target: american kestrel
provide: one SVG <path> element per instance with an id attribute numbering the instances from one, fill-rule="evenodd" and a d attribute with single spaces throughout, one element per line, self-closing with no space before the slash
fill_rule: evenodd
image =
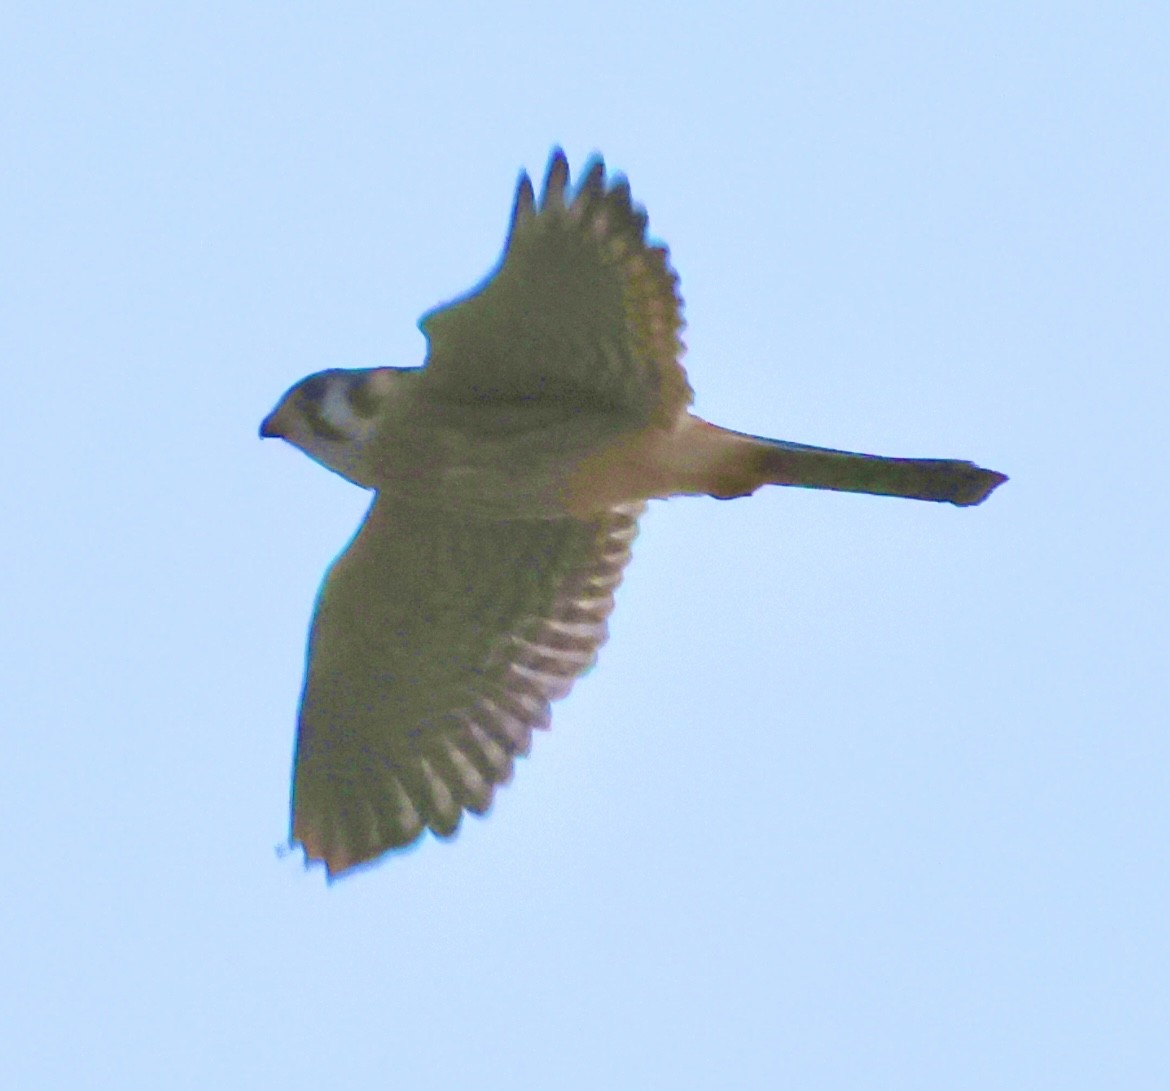
<path id="1" fill-rule="evenodd" d="M 526 172 L 519 177 L 503 259 L 480 287 L 421 318 L 429 350 L 423 367 L 323 371 L 294 385 L 260 426 L 260 436 L 283 438 L 337 474 L 375 493 L 362 526 L 324 578 L 312 622 L 300 709 L 291 805 L 291 840 L 333 877 L 417 840 L 427 828 L 443 839 L 454 835 L 464 811 L 483 814 L 559 698 L 595 660 L 646 501 L 682 495 L 744 496 L 769 483 L 975 505 L 1007 478 L 966 461 L 884 458 L 750 436 L 715 426 L 688 412 L 694 397 L 681 364 L 682 303 L 666 248 L 646 240 L 646 212 L 632 202 L 627 182 L 594 157 L 574 191 L 564 153 L 552 152 L 539 202 Z"/>

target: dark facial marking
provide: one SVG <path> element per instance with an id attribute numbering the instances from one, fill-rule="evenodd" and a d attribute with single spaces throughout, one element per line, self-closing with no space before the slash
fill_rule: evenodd
<path id="1" fill-rule="evenodd" d="M 355 414 L 365 420 L 375 416 L 382 402 L 373 389 L 370 375 L 362 375 L 347 385 L 346 390 L 346 397 Z"/>

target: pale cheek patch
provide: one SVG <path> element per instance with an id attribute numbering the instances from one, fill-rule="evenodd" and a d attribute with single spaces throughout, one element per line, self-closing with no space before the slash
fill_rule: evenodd
<path id="1" fill-rule="evenodd" d="M 329 383 L 321 403 L 321 416 L 330 427 L 348 436 L 354 436 L 362 431 L 361 425 L 349 402 L 345 388 L 340 382 Z"/>

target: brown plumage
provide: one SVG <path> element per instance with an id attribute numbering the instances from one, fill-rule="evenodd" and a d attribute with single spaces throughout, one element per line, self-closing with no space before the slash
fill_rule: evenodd
<path id="1" fill-rule="evenodd" d="M 1006 478 L 963 461 L 880 458 L 748 436 L 712 425 L 688 412 L 693 395 L 681 365 L 682 304 L 666 248 L 646 241 L 646 214 L 631 202 L 625 179 L 607 180 L 601 159 L 592 160 L 574 192 L 563 152 L 553 151 L 539 202 L 526 174 L 518 183 L 505 251 L 497 269 L 474 291 L 421 319 L 429 350 L 424 368 L 322 372 L 295 385 L 261 426 L 261 435 L 283 437 L 329 468 L 377 493 L 361 529 L 330 570 L 320 592 L 310 637 L 299 722 L 292 802 L 292 839 L 334 876 L 416 840 L 427 829 L 444 838 L 454 834 L 465 811 L 482 815 L 538 728 L 548 727 L 551 706 L 595 660 L 645 500 L 681 495 L 742 496 L 768 483 L 977 504 Z"/>

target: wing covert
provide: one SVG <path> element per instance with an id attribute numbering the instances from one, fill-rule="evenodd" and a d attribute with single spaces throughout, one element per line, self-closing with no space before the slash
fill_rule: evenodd
<path id="1" fill-rule="evenodd" d="M 359 532 L 329 572 L 321 590 L 312 627 L 298 732 L 292 805 L 292 838 L 303 845 L 308 860 L 323 860 L 331 876 L 416 840 L 428 828 L 443 838 L 454 834 L 464 811 L 484 814 L 498 785 L 509 780 L 515 757 L 528 753 L 533 729 L 549 725 L 550 707 L 592 663 L 607 634 L 607 621 L 637 527 L 641 505 L 617 509 L 597 520 L 466 521 L 426 509 L 406 508 L 378 499 Z"/>
<path id="2" fill-rule="evenodd" d="M 682 302 L 666 248 L 647 242 L 645 210 L 632 204 L 628 184 L 622 176 L 607 181 L 602 159 L 592 158 L 576 191 L 570 194 L 568 164 L 562 151 L 554 149 L 539 203 L 526 173 L 519 180 L 504 254 L 498 268 L 473 292 L 424 316 L 419 325 L 429 341 L 425 380 L 436 398 L 460 402 L 562 401 L 570 411 L 614 412 L 628 416 L 633 424 L 656 422 L 667 425 L 694 399 L 681 363 Z"/>

